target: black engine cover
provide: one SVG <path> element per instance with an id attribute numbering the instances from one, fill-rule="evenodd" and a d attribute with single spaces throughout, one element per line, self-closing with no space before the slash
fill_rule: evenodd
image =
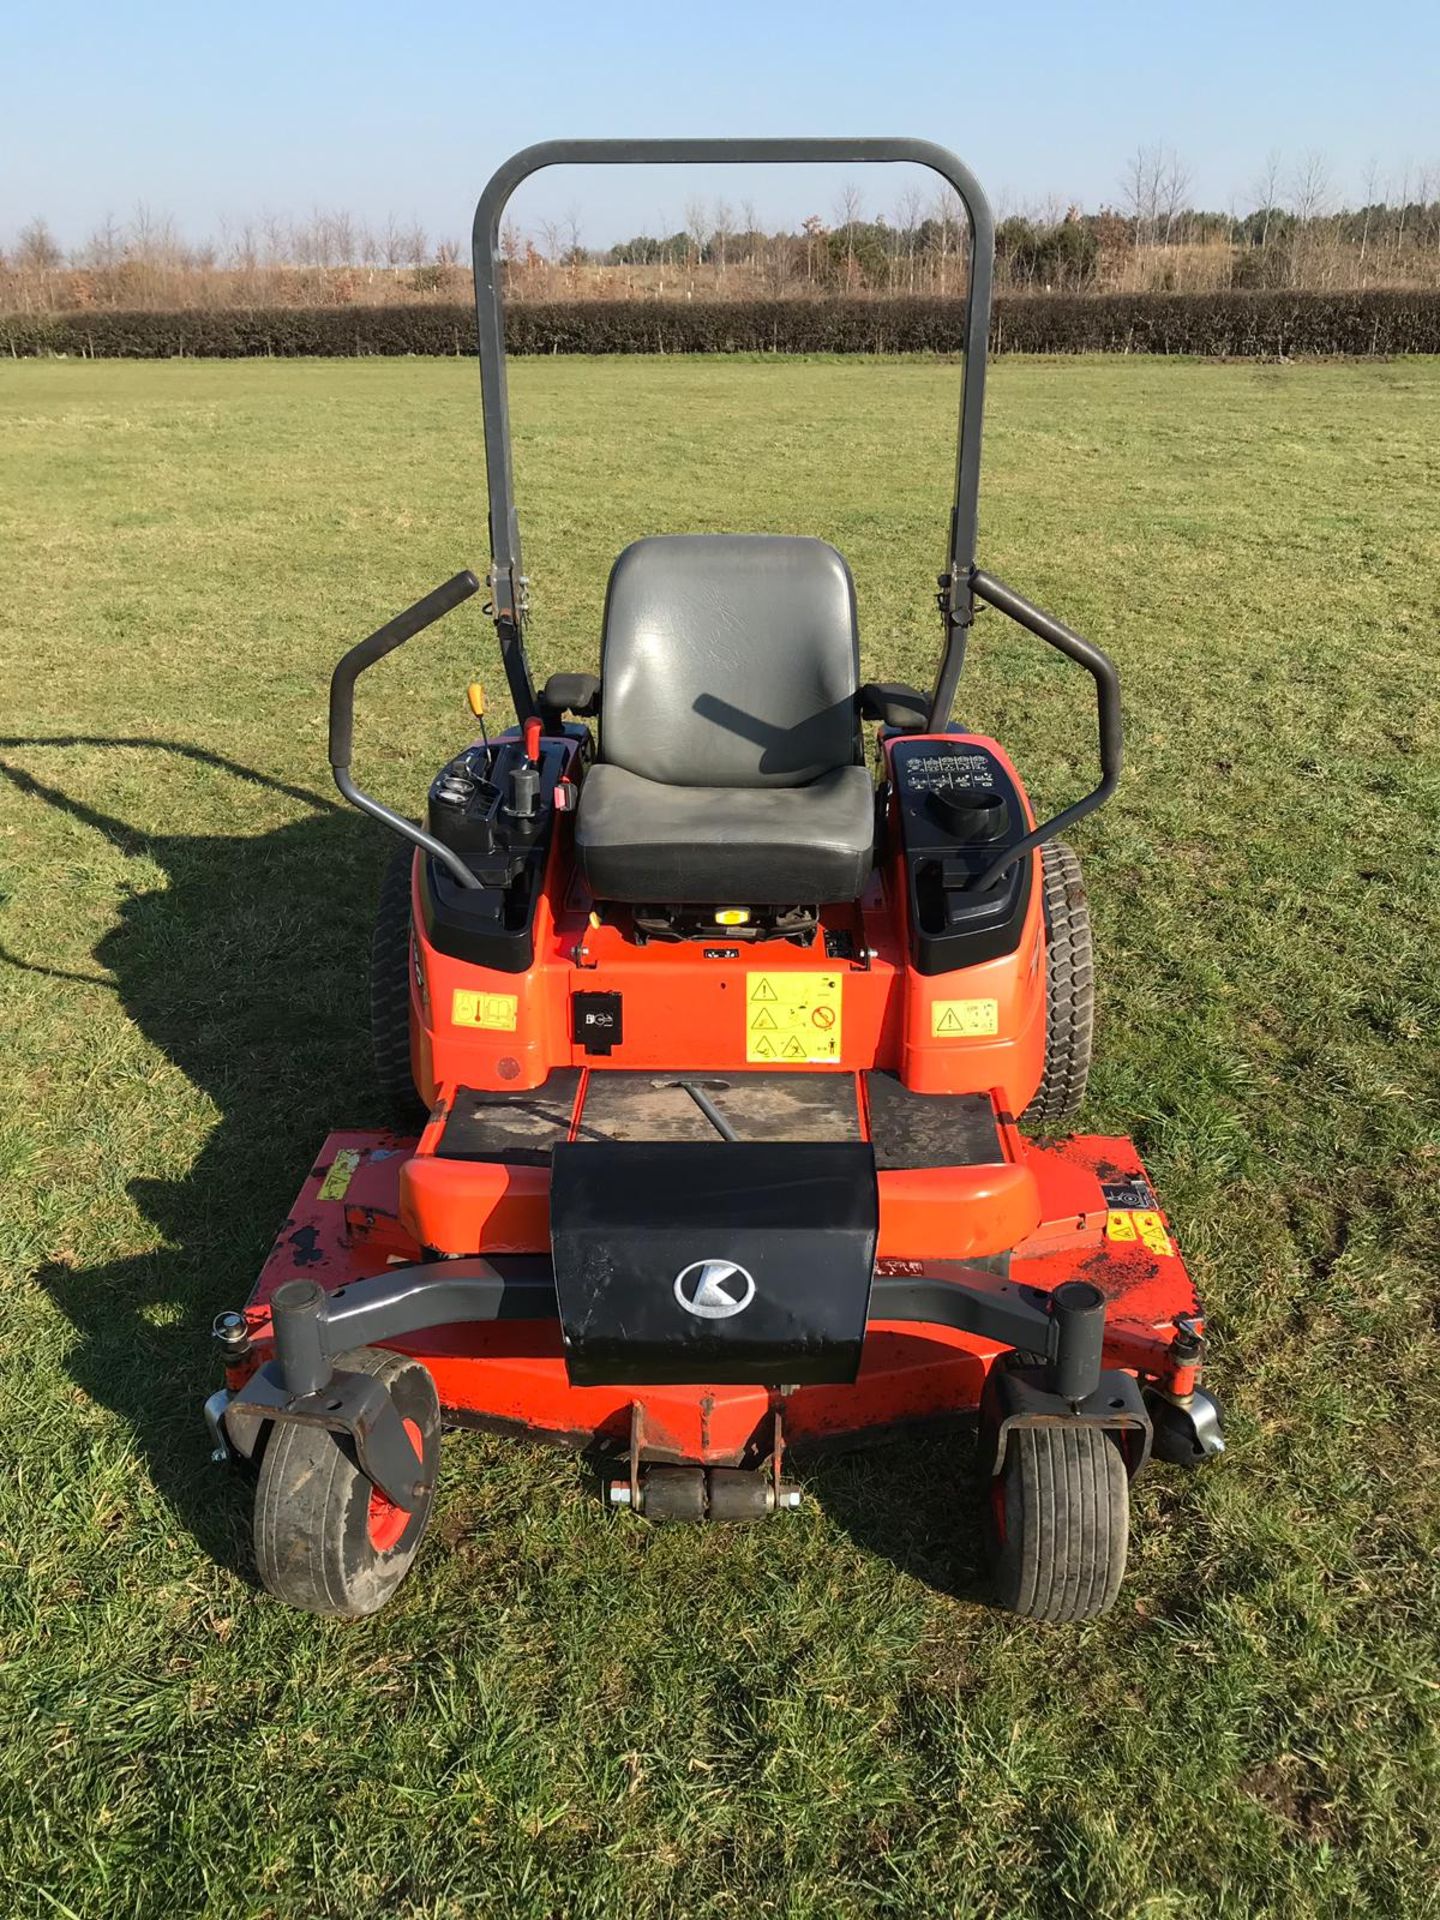
<path id="1" fill-rule="evenodd" d="M 878 1191 L 873 1152 L 868 1143 L 576 1143 L 553 1149 L 550 1208 L 552 1253 L 569 1378 L 574 1385 L 699 1383 L 776 1385 L 852 1381 L 857 1373 L 866 1322 L 878 1224 Z"/>

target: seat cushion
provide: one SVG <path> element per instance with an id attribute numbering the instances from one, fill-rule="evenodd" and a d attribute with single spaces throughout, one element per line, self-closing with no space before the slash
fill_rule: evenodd
<path id="1" fill-rule="evenodd" d="M 840 766 L 804 786 L 743 789 L 663 785 L 614 766 L 598 763 L 584 777 L 576 819 L 575 842 L 579 869 L 596 898 L 639 904 L 759 906 L 832 903 L 857 899 L 873 865 L 874 786 L 864 766 Z"/>
<path id="2" fill-rule="evenodd" d="M 831 768 L 862 761 L 858 701 L 858 645 L 854 585 L 842 555 L 819 539 L 768 535 L 714 534 L 651 536 L 631 544 L 615 562 L 607 595 L 602 642 L 601 756 L 605 763 L 664 784 L 707 788 L 803 786 Z"/>

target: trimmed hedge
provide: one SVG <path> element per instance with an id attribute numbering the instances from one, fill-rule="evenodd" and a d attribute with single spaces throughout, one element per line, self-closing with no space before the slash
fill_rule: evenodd
<path id="1" fill-rule="evenodd" d="M 1048 353 L 1113 352 L 1252 358 L 1440 353 L 1440 292 L 1292 293 L 1235 291 L 1213 294 L 1045 295 L 1001 297 L 992 315 L 991 348 L 998 352 Z M 958 352 L 962 346 L 963 302 L 929 298 L 714 302 L 588 301 L 516 304 L 506 318 L 510 352 L 599 354 L 773 352 L 837 353 Z M 474 351 L 474 316 L 469 306 L 434 303 L 375 307 L 157 312 L 100 311 L 52 316 L 0 316 L 0 350 L 16 357 L 52 354 L 102 358 L 421 355 L 470 356 Z"/>

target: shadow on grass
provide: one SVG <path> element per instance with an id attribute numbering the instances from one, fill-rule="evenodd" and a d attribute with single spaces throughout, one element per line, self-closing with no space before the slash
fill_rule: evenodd
<path id="1" fill-rule="evenodd" d="M 216 1312 L 242 1303 L 324 1135 L 334 1126 L 385 1125 L 388 1117 L 371 1074 L 367 1017 L 368 953 L 377 879 L 387 842 L 350 810 L 186 743 L 67 737 L 0 739 L 0 749 L 144 749 L 187 760 L 218 776 L 281 795 L 312 809 L 307 816 L 253 836 L 143 832 L 3 759 L 0 772 L 19 792 L 92 829 L 127 857 L 144 857 L 167 875 L 165 888 L 129 894 L 93 956 L 109 978 L 66 971 L 0 952 L 0 961 L 67 982 L 112 987 L 126 1015 L 216 1108 L 215 1127 L 183 1177 L 133 1179 L 128 1190 L 162 1244 L 153 1251 L 91 1267 L 52 1262 L 35 1277 L 80 1335 L 65 1363 L 82 1391 L 126 1420 L 158 1490 L 208 1554 L 230 1565 L 248 1564 L 246 1501 L 209 1463 L 199 1406 L 219 1377 L 207 1332 Z M 937 1589 L 968 1600 L 983 1598 L 981 1506 L 974 1482 L 974 1436 L 964 1431 L 922 1435 L 806 1462 L 806 1488 L 857 1544 Z M 110 1145 L 132 1161 L 165 1156 L 162 1127 L 151 1139 Z M 193 1129 L 196 1103 L 186 1095 L 176 1101 L 176 1122 Z M 113 1123 L 97 1109 L 92 1136 L 102 1143 Z"/>
<path id="2" fill-rule="evenodd" d="M 130 1196 L 156 1229 L 156 1250 L 91 1267 L 52 1262 L 35 1277 L 80 1334 L 65 1362 L 79 1387 L 127 1421 L 158 1490 L 208 1553 L 225 1562 L 243 1561 L 244 1505 L 209 1464 L 199 1404 L 219 1379 L 207 1331 L 216 1312 L 245 1300 L 268 1246 L 326 1131 L 334 1124 L 382 1124 L 383 1115 L 369 1069 L 366 994 L 369 931 L 383 842 L 346 808 L 185 743 L 69 737 L 0 740 L 0 749 L 144 749 L 182 757 L 220 778 L 268 790 L 312 809 L 307 816 L 250 837 L 220 833 L 144 833 L 2 759 L 0 772 L 20 792 L 91 828 L 127 857 L 144 857 L 165 871 L 165 887 L 129 895 L 93 955 L 109 979 L 70 973 L 6 954 L 3 961 L 55 978 L 112 987 L 125 1014 L 212 1104 L 218 1116 L 205 1144 L 183 1177 L 133 1179 Z M 140 1163 L 169 1161 L 162 1111 L 146 1139 L 116 1141 L 112 1117 L 98 1106 L 87 1127 L 100 1150 Z M 183 1095 L 173 1102 L 174 1121 L 190 1134 L 197 1103 Z M 214 794 L 202 795 L 213 818 Z"/>
<path id="3" fill-rule="evenodd" d="M 797 1461 L 797 1473 L 809 1495 L 858 1546 L 933 1589 L 959 1600 L 986 1606 L 992 1599 L 985 1544 L 985 1494 L 978 1477 L 974 1422 L 967 1421 L 948 1426 L 931 1423 L 912 1432 L 899 1431 L 854 1451 L 807 1454 Z"/>

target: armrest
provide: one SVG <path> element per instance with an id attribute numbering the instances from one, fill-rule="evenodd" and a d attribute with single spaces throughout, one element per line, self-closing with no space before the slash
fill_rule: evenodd
<path id="1" fill-rule="evenodd" d="M 601 683 L 600 676 L 591 673 L 565 672 L 550 675 L 539 695 L 542 708 L 555 717 L 567 713 L 582 717 L 594 716 L 598 711 Z"/>
<path id="2" fill-rule="evenodd" d="M 922 731 L 928 724 L 930 705 L 929 697 L 911 686 L 901 683 L 866 683 L 859 690 L 861 718 L 906 731 Z"/>

